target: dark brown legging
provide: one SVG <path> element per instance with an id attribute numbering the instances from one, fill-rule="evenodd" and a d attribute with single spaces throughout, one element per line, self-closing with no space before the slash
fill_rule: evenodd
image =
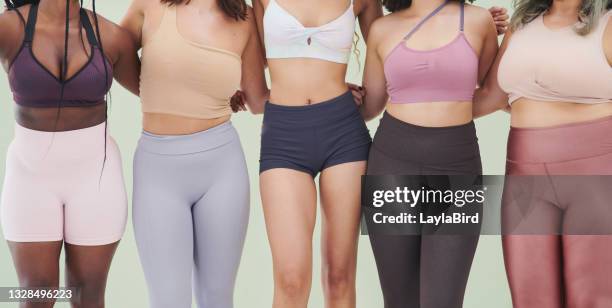
<path id="1" fill-rule="evenodd" d="M 369 234 L 378 270 L 386 308 L 457 308 L 462 306 L 466 286 L 472 262 L 478 241 L 478 235 L 379 235 Z M 375 136 L 368 163 L 367 175 L 478 175 L 482 173 L 481 162 L 474 124 L 470 123 L 461 126 L 437 128 L 421 127 L 405 123 L 385 113 Z"/>
<path id="2" fill-rule="evenodd" d="M 523 129 L 512 128 L 509 138 L 508 149 L 507 175 L 503 206 L 503 245 L 505 262 L 514 308 L 599 308 L 612 307 L 612 180 L 612 116 L 599 120 L 550 128 Z M 525 199 L 516 198 L 518 192 L 527 192 L 533 195 Z"/>

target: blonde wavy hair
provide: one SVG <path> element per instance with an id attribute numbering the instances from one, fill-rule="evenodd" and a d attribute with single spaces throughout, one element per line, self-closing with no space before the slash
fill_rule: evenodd
<path id="1" fill-rule="evenodd" d="M 612 0 L 583 0 L 579 12 L 579 23 L 575 28 L 576 33 L 580 35 L 586 35 L 596 28 L 601 16 L 607 12 L 605 11 L 612 9 Z M 510 23 L 510 28 L 515 31 L 532 21 L 552 7 L 553 0 L 514 0 L 513 4 L 515 11 Z"/>

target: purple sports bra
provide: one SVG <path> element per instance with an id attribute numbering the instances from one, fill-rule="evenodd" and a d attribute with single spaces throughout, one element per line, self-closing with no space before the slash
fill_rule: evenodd
<path id="1" fill-rule="evenodd" d="M 389 54 L 384 63 L 384 71 L 387 83 L 387 90 L 390 96 L 390 103 L 408 103 L 454 101 L 472 101 L 478 80 L 478 69 L 479 61 L 478 57 L 466 38 L 464 32 L 464 3 L 461 4 L 460 31 L 454 40 L 441 47 L 425 51 L 416 50 L 406 46 L 406 42 L 422 25 L 446 6 L 451 0 L 447 0 L 435 10 L 419 22 Z"/>
<path id="2" fill-rule="evenodd" d="M 110 89 L 113 77 L 112 66 L 103 54 L 100 48 L 88 15 L 83 8 L 80 12 L 81 22 L 86 32 L 88 40 L 91 46 L 91 54 L 86 64 L 71 77 L 63 80 L 57 77 L 41 64 L 34 55 L 32 48 L 38 9 L 38 5 L 32 5 L 26 22 L 18 11 L 17 12 L 25 25 L 25 36 L 20 50 L 9 67 L 9 82 L 15 102 L 19 105 L 27 107 L 55 107 L 59 106 L 76 107 L 84 107 L 104 103 L 104 98 Z M 108 68 L 105 74 L 105 64 Z"/>

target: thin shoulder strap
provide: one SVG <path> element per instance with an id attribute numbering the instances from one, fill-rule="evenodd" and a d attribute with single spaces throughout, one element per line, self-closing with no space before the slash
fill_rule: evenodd
<path id="1" fill-rule="evenodd" d="M 421 20 L 404 38 L 404 40 L 406 40 L 410 38 L 416 31 L 420 29 L 420 27 L 424 24 L 431 18 L 437 14 L 439 12 L 448 4 L 450 0 L 446 0 L 444 3 L 439 6 L 433 11 L 428 15 Z"/>
<path id="2" fill-rule="evenodd" d="M 28 15 L 28 19 L 26 23 L 25 31 L 24 42 L 28 43 L 32 43 L 34 37 L 35 27 L 37 19 L 38 8 L 38 4 L 32 4 L 29 11 Z"/>
<path id="3" fill-rule="evenodd" d="M 99 46 L 93 27 L 89 18 L 89 14 L 87 13 L 85 9 L 81 8 L 80 11 L 81 22 L 86 32 L 87 38 L 89 42 L 92 46 Z"/>
<path id="4" fill-rule="evenodd" d="M 465 11 L 465 3 L 466 2 L 462 1 L 460 3 L 460 31 L 463 32 L 464 30 Z"/>

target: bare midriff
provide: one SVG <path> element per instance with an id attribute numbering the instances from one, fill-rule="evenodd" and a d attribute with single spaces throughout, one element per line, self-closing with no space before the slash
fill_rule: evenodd
<path id="1" fill-rule="evenodd" d="M 339 96 L 346 92 L 348 89 L 345 79 L 347 68 L 346 64 L 335 63 L 322 60 L 302 58 L 295 59 L 268 59 L 271 78 L 271 89 L 270 100 L 273 104 L 292 106 L 300 106 L 314 104 L 326 101 Z"/>
<path id="2" fill-rule="evenodd" d="M 230 115 L 212 119 L 200 119 L 182 116 L 153 113 L 143 113 L 143 129 L 148 132 L 158 135 L 186 135 L 204 131 L 224 123 L 230 120 Z"/>
<path id="3" fill-rule="evenodd" d="M 539 127 L 549 127 L 590 121 L 612 116 L 612 102 L 596 104 L 588 104 L 569 102 L 545 102 L 532 100 L 524 98 L 518 100 L 511 105 L 511 125 L 518 128 Z"/>
<path id="4" fill-rule="evenodd" d="M 16 121 L 20 126 L 34 130 L 51 132 L 54 131 L 66 131 L 82 129 L 95 126 L 102 123 L 106 120 L 106 104 L 103 102 L 91 106 L 77 107 L 63 107 L 59 108 L 55 107 L 42 108 L 38 107 L 28 107 L 16 105 L 15 114 Z"/>
<path id="5" fill-rule="evenodd" d="M 428 127 L 445 127 L 462 125 L 471 122 L 473 118 L 472 113 L 472 102 L 425 102 L 421 103 L 391 103 L 387 104 L 386 111 L 392 116 L 402 121 L 419 126 Z"/>

